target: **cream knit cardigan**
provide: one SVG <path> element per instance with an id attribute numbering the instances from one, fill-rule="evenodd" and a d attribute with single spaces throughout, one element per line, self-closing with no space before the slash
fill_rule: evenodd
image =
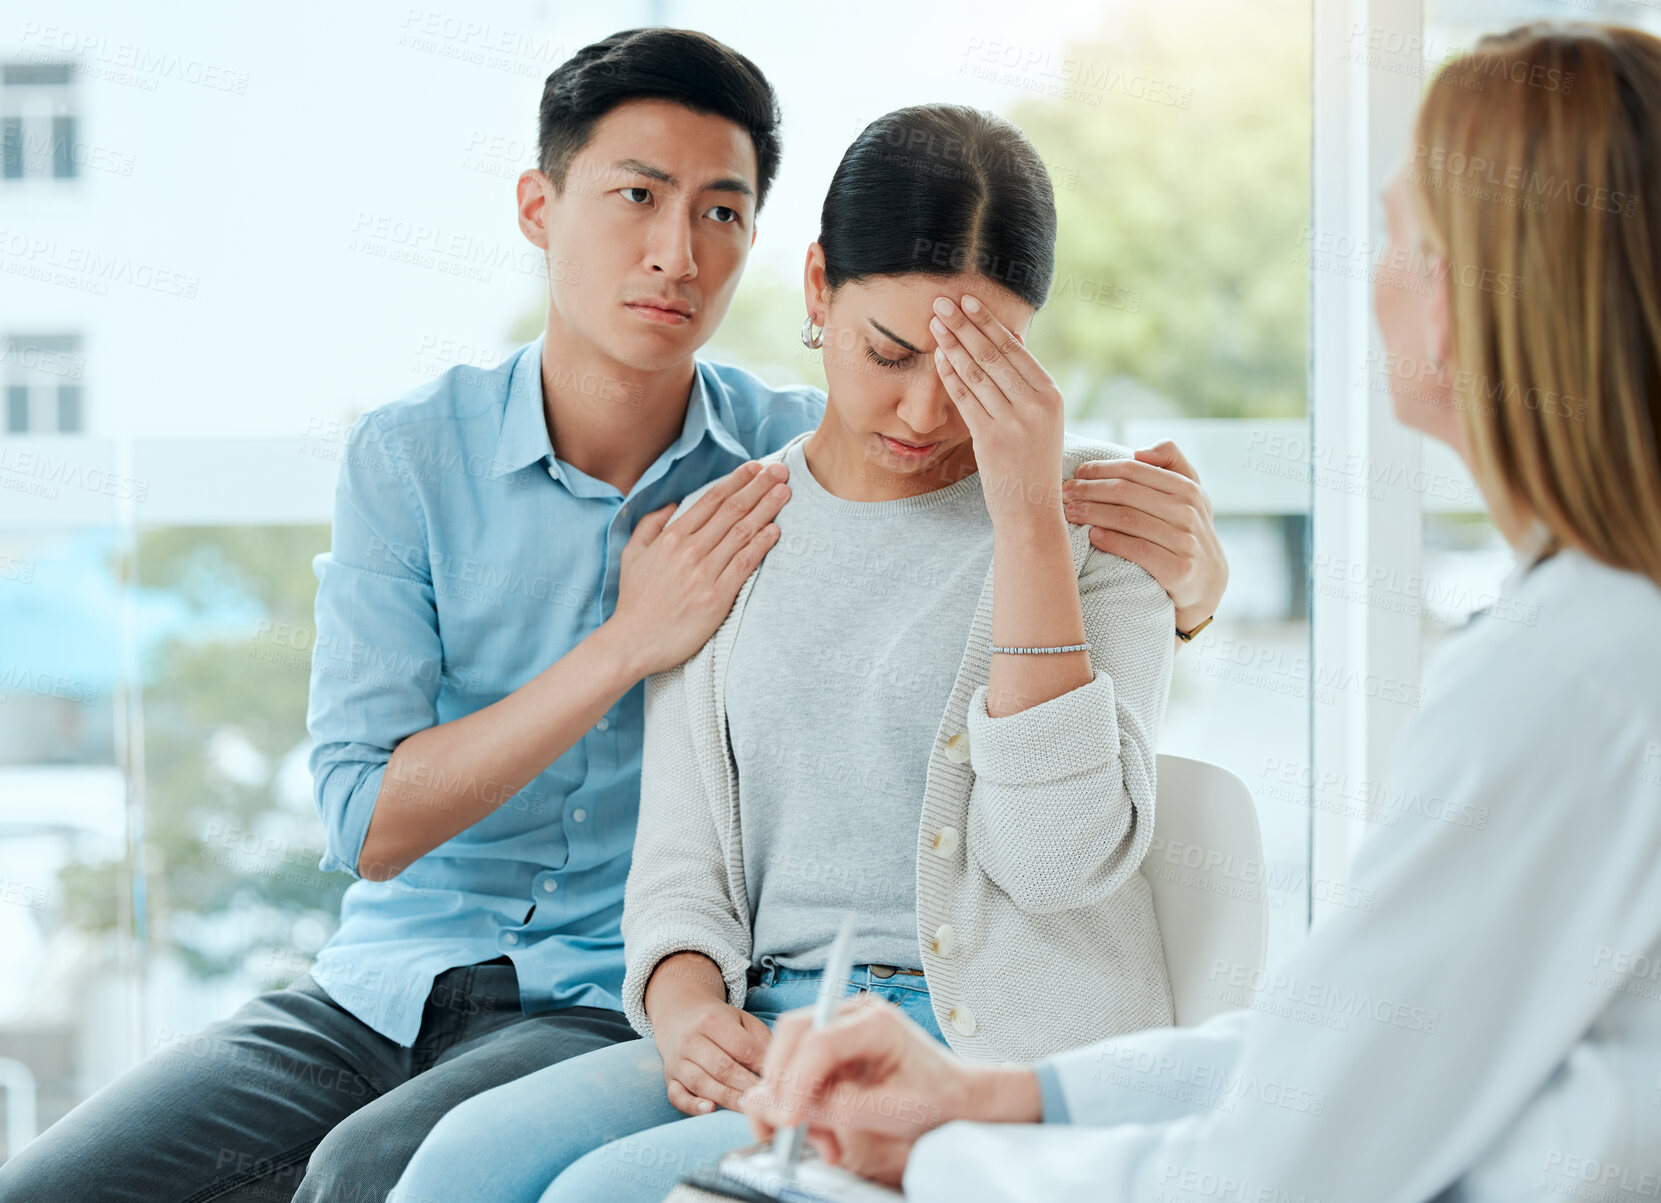
<path id="1" fill-rule="evenodd" d="M 1173 664 L 1174 604 L 1143 568 L 1093 547 L 1085 527 L 1068 523 L 1094 677 L 1086 685 L 1012 715 L 991 719 L 985 709 L 993 594 L 990 568 L 975 611 L 969 638 L 929 760 L 917 847 L 916 901 L 919 949 L 939 1027 L 953 1049 L 969 1059 L 1028 1061 L 1118 1034 L 1173 1023 L 1172 1000 L 1148 881 L 1140 869 L 1154 829 L 1156 746 Z M 626 965 L 623 999 L 628 1019 L 643 1036 L 652 1034 L 642 1001 L 647 980 L 660 960 L 679 951 L 700 951 L 720 967 L 732 1006 L 745 1003 L 752 933 L 739 827 L 738 774 L 727 735 L 724 705 L 726 671 L 734 638 L 755 578 L 752 572 L 718 631 L 688 662 L 647 678 L 639 823 L 622 918 Z M 1128 459 L 1127 449 L 1068 436 L 1064 446 L 1064 479 L 1087 459 Z M 677 514 L 701 496 L 701 488 L 682 501 Z M 782 460 L 782 447 L 759 462 Z"/>

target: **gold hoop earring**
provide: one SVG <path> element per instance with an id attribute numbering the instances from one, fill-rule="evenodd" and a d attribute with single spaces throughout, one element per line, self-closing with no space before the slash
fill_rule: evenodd
<path id="1" fill-rule="evenodd" d="M 801 340 L 804 346 L 810 349 L 820 349 L 823 344 L 823 329 L 815 327 L 813 316 L 810 312 L 805 319 L 801 331 Z"/>

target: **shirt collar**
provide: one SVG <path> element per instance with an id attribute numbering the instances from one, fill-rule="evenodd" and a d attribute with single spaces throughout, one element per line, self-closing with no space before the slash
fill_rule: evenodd
<path id="1" fill-rule="evenodd" d="M 552 459 L 553 453 L 544 413 L 541 362 L 545 335 L 540 335 L 520 352 L 510 373 L 507 400 L 491 472 L 492 477 L 502 477 L 533 463 Z"/>
<path id="2" fill-rule="evenodd" d="M 520 352 L 509 377 L 508 395 L 491 472 L 492 477 L 508 475 L 531 464 L 551 461 L 555 454 L 548 432 L 544 408 L 541 365 L 545 335 L 540 335 Z M 718 445 L 744 461 L 752 456 L 721 419 L 717 396 L 722 386 L 705 365 L 697 361 L 682 432 L 670 451 L 671 459 L 678 458 L 696 447 L 707 432 Z"/>
<path id="3" fill-rule="evenodd" d="M 673 452 L 677 456 L 693 449 L 707 433 L 714 442 L 742 460 L 752 459 L 751 454 L 722 419 L 719 399 L 725 398 L 725 391 L 718 377 L 702 362 L 695 361 L 695 372 L 682 435 Z M 730 402 L 726 408 L 731 411 Z"/>

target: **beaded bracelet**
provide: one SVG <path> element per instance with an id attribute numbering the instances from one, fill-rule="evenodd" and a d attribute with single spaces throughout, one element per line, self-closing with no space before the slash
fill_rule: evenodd
<path id="1" fill-rule="evenodd" d="M 1086 643 L 1073 645 L 1046 647 L 1015 647 L 991 646 L 990 651 L 994 653 L 1025 654 L 1045 654 L 1062 653 L 1088 650 L 1090 645 Z"/>

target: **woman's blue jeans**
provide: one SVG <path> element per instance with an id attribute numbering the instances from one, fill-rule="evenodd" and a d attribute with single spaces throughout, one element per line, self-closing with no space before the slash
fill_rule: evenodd
<path id="1" fill-rule="evenodd" d="M 746 1116 L 726 1109 L 690 1118 L 668 1103 L 661 1060 L 652 1040 L 636 1040 L 588 1053 L 480 1094 L 447 1113 L 421 1145 L 386 1203 L 457 1203 L 468 1200 L 526 1203 L 570 1203 L 574 1200 L 658 1203 L 682 1176 L 753 1140 Z M 814 1003 L 821 972 L 786 969 L 764 961 L 759 983 L 748 990 L 744 1009 L 771 1027 L 781 1013 Z M 850 977 L 849 995 L 863 991 L 896 1004 L 930 1034 L 940 1039 L 923 976 L 876 977 L 867 966 L 858 966 Z"/>

